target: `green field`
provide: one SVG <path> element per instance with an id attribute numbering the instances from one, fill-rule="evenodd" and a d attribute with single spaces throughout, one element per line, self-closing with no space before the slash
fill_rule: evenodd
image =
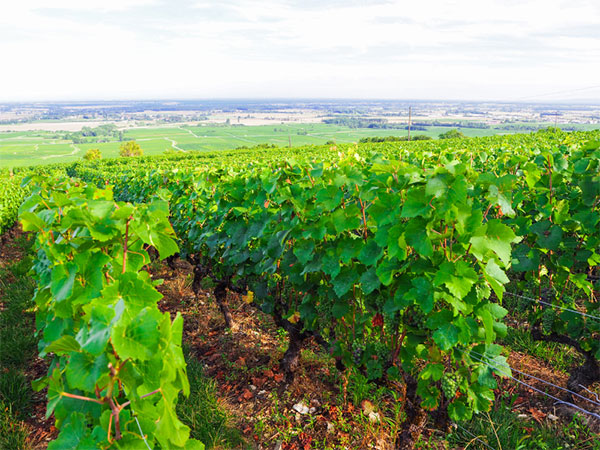
<path id="1" fill-rule="evenodd" d="M 146 155 L 158 155 L 168 150 L 179 152 L 221 150 L 233 149 L 244 146 L 250 147 L 265 143 L 283 147 L 289 146 L 316 145 L 332 141 L 343 143 L 357 142 L 361 138 L 379 136 L 407 136 L 407 131 L 402 129 L 351 128 L 344 126 L 315 123 L 313 124 L 277 124 L 257 126 L 242 126 L 238 125 L 222 126 L 167 126 L 145 127 L 126 129 L 123 134 L 125 140 L 134 139 L 138 142 Z M 117 141 L 97 143 L 87 143 L 77 144 L 62 138 L 61 132 L 32 131 L 28 132 L 0 132 L 0 167 L 12 167 L 71 162 L 81 159 L 89 148 L 99 148 L 104 158 L 118 157 L 121 142 Z M 504 130 L 499 126 L 495 128 L 482 129 L 472 128 L 460 128 L 461 133 L 471 137 L 499 134 L 511 134 L 517 132 Z M 449 127 L 437 127 L 431 126 L 424 130 L 413 130 L 412 135 L 426 135 L 436 139 L 441 133 L 448 131 Z M 588 125 L 575 125 L 577 129 L 585 130 L 595 128 Z"/>

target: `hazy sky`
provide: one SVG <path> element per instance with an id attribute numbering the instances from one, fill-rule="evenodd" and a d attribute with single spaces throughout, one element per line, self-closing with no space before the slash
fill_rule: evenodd
<path id="1" fill-rule="evenodd" d="M 451 0 L 369 1 L 347 0 L 245 0 L 195 1 L 173 0 L 23 0 L 2 2 L 0 9 L 0 101 L 143 98 L 292 97 L 430 99 L 481 99 L 514 100 L 600 99 L 600 0 Z"/>

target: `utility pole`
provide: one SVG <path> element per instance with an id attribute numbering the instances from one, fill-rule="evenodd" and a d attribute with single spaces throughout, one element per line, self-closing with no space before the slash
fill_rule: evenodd
<path id="1" fill-rule="evenodd" d="M 413 107 L 409 106 L 409 110 L 408 127 L 408 141 L 412 140 L 411 139 L 410 130 L 411 132 L 411 116 L 412 108 Z"/>
<path id="2" fill-rule="evenodd" d="M 290 149 L 292 146 L 291 139 L 291 135 L 289 131 L 288 130 L 288 135 L 289 145 Z"/>

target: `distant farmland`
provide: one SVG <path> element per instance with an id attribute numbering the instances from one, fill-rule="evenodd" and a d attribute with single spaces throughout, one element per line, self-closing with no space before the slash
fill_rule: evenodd
<path id="1" fill-rule="evenodd" d="M 241 126 L 237 125 L 219 126 L 160 126 L 123 129 L 123 140 L 137 140 L 146 155 L 154 155 L 169 151 L 186 152 L 234 149 L 243 146 L 250 147 L 265 143 L 283 147 L 290 145 L 296 146 L 325 143 L 331 141 L 342 143 L 355 142 L 364 137 L 383 136 L 407 136 L 407 129 L 350 128 L 345 126 L 314 123 L 316 124 L 277 124 L 257 126 Z M 66 133 L 47 131 L 20 131 L 18 132 L 0 132 L 0 167 L 13 167 L 78 161 L 88 149 L 99 148 L 104 158 L 118 157 L 121 141 L 109 138 L 107 142 L 77 143 L 70 139 L 65 139 Z M 484 136 L 507 132 L 497 129 L 484 129 L 463 128 L 459 130 L 467 136 Z M 435 138 L 441 133 L 448 131 L 448 127 L 432 127 L 421 130 L 413 130 L 413 135 L 425 135 Z"/>

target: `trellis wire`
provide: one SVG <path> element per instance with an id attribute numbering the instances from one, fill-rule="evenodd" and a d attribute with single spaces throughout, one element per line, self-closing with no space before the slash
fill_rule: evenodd
<path id="1" fill-rule="evenodd" d="M 548 306 L 566 311 L 571 312 L 593 319 L 600 321 L 600 317 L 581 312 L 573 309 L 563 307 L 541 300 L 528 297 L 519 294 L 515 294 L 507 291 L 504 293 L 516 297 L 543 304 Z"/>
<path id="2" fill-rule="evenodd" d="M 477 441 L 480 442 L 488 448 L 493 449 L 491 450 L 496 450 L 495 447 L 494 447 L 490 445 L 468 430 L 457 423 L 454 423 L 455 426 L 465 432 L 472 437 Z"/>
<path id="3" fill-rule="evenodd" d="M 139 422 L 136 414 L 132 407 L 131 409 L 133 414 L 142 438 L 144 440 L 146 447 L 150 450 L 152 450 L 148 443 L 145 435 L 142 430 L 141 426 Z"/>
<path id="4" fill-rule="evenodd" d="M 554 384 L 550 382 L 527 373 L 515 369 L 507 364 L 499 364 L 500 366 L 505 367 L 509 369 L 526 377 L 531 378 L 546 384 L 560 390 L 562 390 L 580 398 L 600 407 L 600 403 L 588 398 L 568 389 Z M 487 359 L 491 359 L 490 357 L 481 354 L 471 349 L 470 353 L 473 353 Z M 592 393 L 592 392 L 586 389 L 588 392 Z"/>
<path id="5" fill-rule="evenodd" d="M 561 404 L 565 404 L 570 406 L 578 410 L 595 418 L 600 420 L 600 415 L 593 412 L 589 411 L 574 404 L 560 399 L 537 388 L 523 381 L 516 378 L 511 375 L 509 375 L 510 378 L 527 387 L 552 399 Z M 490 364 L 486 361 L 478 358 L 474 356 L 471 357 L 476 360 L 482 363 L 487 365 L 487 366 L 500 372 L 502 372 L 502 370 Z"/>

